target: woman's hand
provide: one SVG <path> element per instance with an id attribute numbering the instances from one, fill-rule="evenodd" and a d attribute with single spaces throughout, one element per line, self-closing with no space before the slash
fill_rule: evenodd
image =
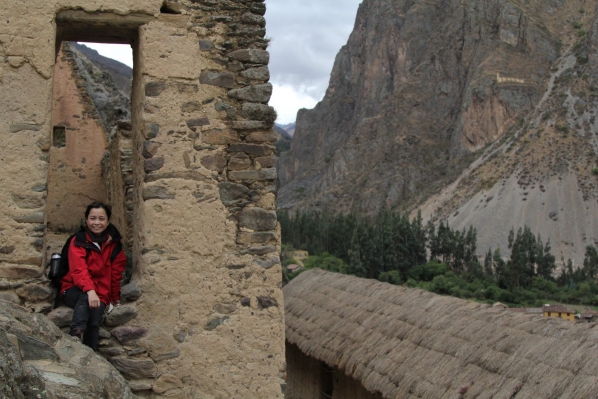
<path id="1" fill-rule="evenodd" d="M 121 303 L 120 304 L 120 300 L 117 300 L 113 302 L 114 307 L 119 307 Z"/>
<path id="2" fill-rule="evenodd" d="M 87 292 L 88 298 L 89 307 L 92 308 L 99 308 L 100 306 L 100 300 L 98 296 L 95 291 L 96 290 L 91 290 Z"/>

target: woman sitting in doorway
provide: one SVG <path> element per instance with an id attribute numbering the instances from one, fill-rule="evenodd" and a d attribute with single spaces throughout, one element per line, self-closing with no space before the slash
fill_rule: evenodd
<path id="1" fill-rule="evenodd" d="M 86 345 L 97 351 L 100 323 L 106 307 L 113 302 L 118 307 L 120 303 L 120 284 L 126 263 L 126 257 L 122 249 L 120 232 L 110 223 L 111 209 L 108 205 L 95 201 L 86 208 L 85 217 L 85 224 L 70 242 L 68 253 L 69 271 L 61 281 L 62 298 L 64 304 L 74 309 L 70 330 L 70 336 L 76 336 Z"/>

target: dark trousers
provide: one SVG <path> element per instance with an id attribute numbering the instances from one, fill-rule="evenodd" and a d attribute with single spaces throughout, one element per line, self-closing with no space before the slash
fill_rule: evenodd
<path id="1" fill-rule="evenodd" d="M 71 335 L 74 335 L 75 330 L 85 330 L 83 343 L 96 351 L 99 337 L 99 328 L 105 307 L 104 303 L 100 302 L 100 307 L 96 308 L 90 308 L 87 294 L 77 287 L 73 287 L 64 292 L 63 298 L 63 303 L 69 307 L 73 308 L 73 316 L 70 328 Z"/>

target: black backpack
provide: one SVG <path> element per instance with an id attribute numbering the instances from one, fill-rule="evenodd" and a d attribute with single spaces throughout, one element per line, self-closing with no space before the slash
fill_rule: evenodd
<path id="1" fill-rule="evenodd" d="M 69 236 L 62 248 L 60 261 L 58 267 L 53 272 L 50 262 L 46 267 L 51 269 L 48 272 L 48 278 L 53 286 L 58 290 L 55 299 L 54 308 L 58 307 L 60 302 L 61 286 L 61 280 L 65 277 L 69 270 L 68 251 L 71 243 L 73 239 L 78 238 L 76 241 L 82 247 L 86 249 L 86 259 L 89 255 L 90 251 L 97 248 L 94 244 L 87 242 L 84 229 L 82 229 L 74 235 Z M 119 240 L 113 250 L 110 257 L 110 262 L 112 263 L 121 251 L 123 246 Z"/>

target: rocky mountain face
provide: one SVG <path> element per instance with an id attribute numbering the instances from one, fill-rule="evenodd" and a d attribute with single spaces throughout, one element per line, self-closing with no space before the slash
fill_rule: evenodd
<path id="1" fill-rule="evenodd" d="M 63 50 L 75 63 L 73 75 L 78 85 L 82 85 L 94 104 L 95 109 L 107 134 L 113 129 L 120 120 L 131 120 L 131 112 L 130 97 L 132 81 L 132 69 L 117 61 L 101 56 L 94 50 L 76 43 L 64 43 Z"/>
<path id="2" fill-rule="evenodd" d="M 469 155 L 502 135 L 506 129 L 539 100 L 550 67 L 560 54 L 562 43 L 538 18 L 562 11 L 564 1 L 532 1 L 526 9 L 509 0 L 497 0 L 486 2 L 453 0 L 444 2 L 368 0 L 360 5 L 353 33 L 337 56 L 325 98 L 312 110 L 301 110 L 298 115 L 294 146 L 280 161 L 280 206 L 285 208 L 334 206 L 337 210 L 354 209 L 373 213 L 382 206 L 399 206 L 438 183 L 445 183 L 447 175 L 456 176 L 471 159 Z M 520 79 L 523 83 L 502 85 L 497 82 L 497 76 Z"/>
<path id="3" fill-rule="evenodd" d="M 472 224 L 478 231 L 478 246 L 480 251 L 498 247 L 507 249 L 507 233 L 509 229 L 528 225 L 545 240 L 549 239 L 556 259 L 572 258 L 577 266 L 582 264 L 586 245 L 598 246 L 598 202 L 597 177 L 598 125 L 596 118 L 598 111 L 598 13 L 593 8 L 579 8 L 576 19 L 565 20 L 574 30 L 574 40 L 567 40 L 561 56 L 552 67 L 541 99 L 534 108 L 504 135 L 492 144 L 451 184 L 419 206 L 425 217 L 432 220 L 448 220 L 451 226 L 461 229 Z"/>
<path id="4" fill-rule="evenodd" d="M 559 0 L 531 0 L 523 2 L 508 0 L 474 1 L 366 0 L 360 5 L 353 33 L 337 56 L 326 95 L 314 110 L 300 110 L 291 149 L 279 158 L 279 207 L 285 209 L 324 209 L 372 213 L 384 207 L 400 210 L 421 208 L 427 218 L 435 221 L 447 219 L 458 227 L 473 224 L 478 227 L 480 252 L 486 251 L 490 243 L 500 244 L 510 228 L 521 226 L 524 220 L 547 239 L 551 235 L 540 222 L 547 224 L 555 218 L 576 228 L 563 212 L 574 205 L 580 218 L 588 218 L 581 212 L 591 201 L 591 165 L 596 159 L 585 143 L 592 139 L 585 133 L 594 122 L 589 113 L 592 106 L 590 72 L 581 74 L 574 68 L 581 63 L 590 69 L 595 3 Z M 509 194 L 509 199 L 494 197 L 510 218 L 499 226 L 493 222 L 499 215 L 494 208 L 484 220 L 461 207 L 477 194 L 512 182 L 521 192 L 519 197 Z M 550 177 L 570 186 L 560 188 L 548 212 L 546 203 L 532 212 L 528 208 L 512 215 L 510 201 L 518 200 L 529 207 L 531 187 L 548 194 L 548 185 L 541 182 Z M 576 154 L 583 158 L 583 172 L 589 180 L 580 180 L 568 158 Z M 545 130 L 539 135 L 543 144 L 525 138 L 532 126 Z M 578 80 L 588 87 L 580 97 L 571 84 Z M 574 200 L 559 194 L 576 192 L 585 193 Z M 480 164 L 487 165 L 484 173 L 471 173 Z M 588 110 L 584 121 L 571 115 L 583 115 L 582 107 Z M 452 183 L 461 191 L 442 191 Z M 497 232 L 485 239 L 483 228 Z M 552 133 L 560 135 L 559 142 L 548 139 Z M 511 154 L 508 168 L 502 155 Z M 496 163 L 481 162 L 491 157 Z M 579 233 L 589 239 L 590 233 Z"/>
<path id="5" fill-rule="evenodd" d="M 126 96 L 130 98 L 132 85 L 133 73 L 133 69 L 127 65 L 113 59 L 100 55 L 97 51 L 86 46 L 85 45 L 73 42 L 71 45 L 74 49 L 84 56 L 96 66 L 100 70 L 109 74 L 116 85 Z"/>

